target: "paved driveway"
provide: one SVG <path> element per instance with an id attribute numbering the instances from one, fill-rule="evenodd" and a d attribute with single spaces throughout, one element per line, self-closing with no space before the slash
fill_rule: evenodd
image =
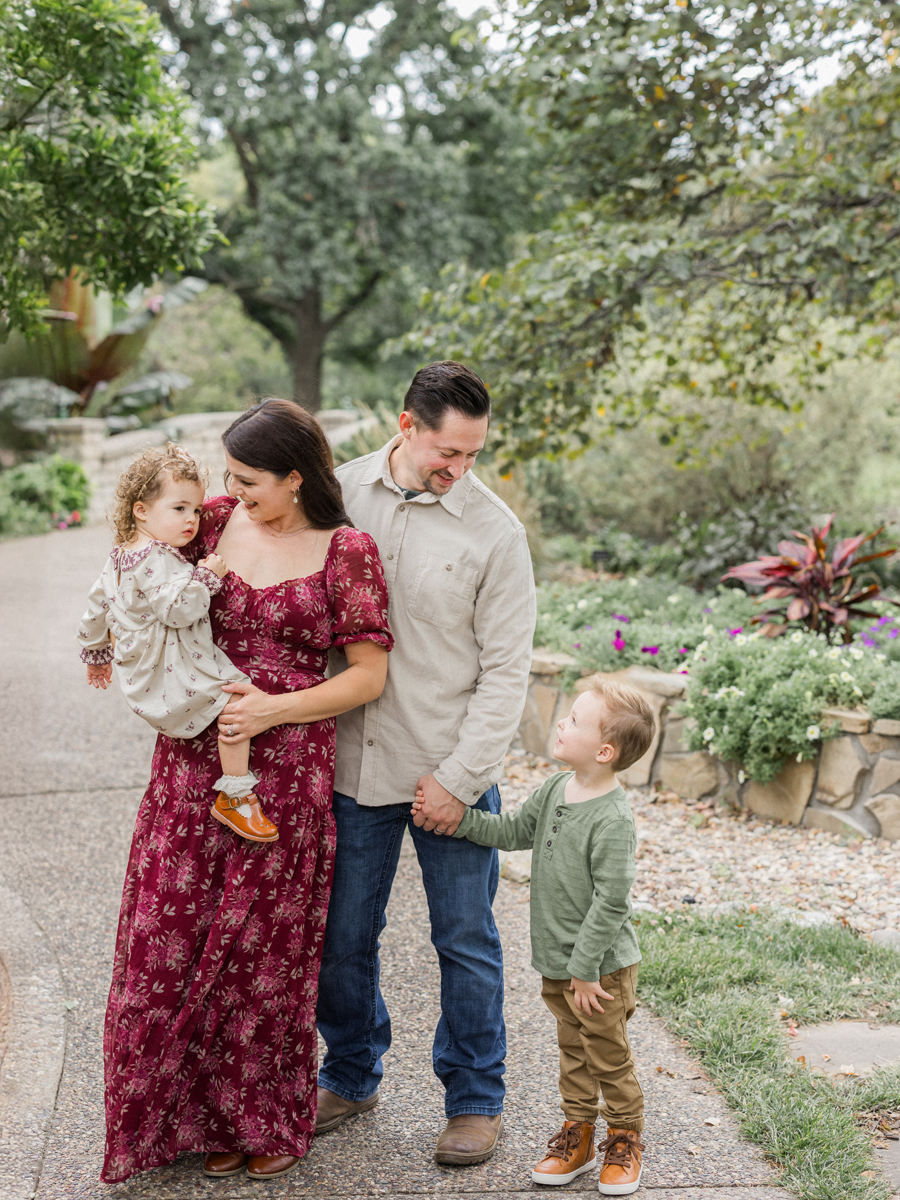
<path id="1" fill-rule="evenodd" d="M 110 538 L 97 527 L 0 544 L 0 657 L 3 667 L 0 689 L 0 797 L 5 817 L 0 866 L 0 885 L 18 893 L 57 958 L 68 1012 L 65 1064 L 37 1181 L 36 1200 L 113 1196 L 179 1200 L 200 1196 L 229 1197 L 496 1196 L 540 1190 L 530 1183 L 530 1169 L 558 1122 L 554 1028 L 539 999 L 538 976 L 529 968 L 526 890 L 502 880 L 496 906 L 507 962 L 508 1094 L 506 1134 L 493 1161 L 468 1169 L 436 1167 L 430 1153 L 442 1123 L 441 1090 L 430 1070 L 430 1039 L 438 1014 L 439 976 L 430 944 L 418 868 L 407 840 L 391 904 L 384 944 L 383 986 L 394 1019 L 395 1043 L 387 1061 L 382 1103 L 376 1110 L 317 1141 L 302 1167 L 280 1183 L 253 1184 L 241 1177 L 213 1183 L 199 1174 L 199 1155 L 182 1155 L 176 1163 L 112 1188 L 98 1183 L 103 1141 L 101 1033 L 120 891 L 134 816 L 148 773 L 153 737 L 115 691 L 96 692 L 86 687 L 73 636 L 90 585 L 102 566 Z M 739 1139 L 734 1121 L 714 1089 L 658 1020 L 641 1008 L 633 1024 L 639 1066 L 648 1101 L 647 1154 L 643 1194 L 665 1200 L 787 1200 L 757 1150 Z M 596 1196 L 595 1177 L 586 1176 L 564 1191 Z M 23 1176 L 15 1200 L 25 1200 L 35 1184 Z M 707 1116 L 721 1118 L 719 1127 L 703 1126 Z"/>

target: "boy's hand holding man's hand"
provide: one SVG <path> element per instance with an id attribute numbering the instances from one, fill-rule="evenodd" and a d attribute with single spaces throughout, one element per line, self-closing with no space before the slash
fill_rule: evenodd
<path id="1" fill-rule="evenodd" d="M 610 1000 L 615 999 L 612 995 L 603 990 L 599 982 L 585 981 L 572 977 L 568 988 L 575 993 L 574 1003 L 576 1008 L 582 1011 L 587 1015 L 591 1015 L 593 1010 L 602 1013 L 605 1011 L 599 1002 L 599 998 Z"/>
<path id="2" fill-rule="evenodd" d="M 438 783 L 433 774 L 421 777 L 418 781 L 412 812 L 415 825 L 440 834 L 452 835 L 456 830 L 466 811 L 466 806 Z"/>
<path id="3" fill-rule="evenodd" d="M 212 553 L 208 556 L 198 561 L 198 565 L 206 568 L 210 570 L 220 578 L 224 578 L 229 573 L 229 569 L 223 558 L 216 553 Z"/>

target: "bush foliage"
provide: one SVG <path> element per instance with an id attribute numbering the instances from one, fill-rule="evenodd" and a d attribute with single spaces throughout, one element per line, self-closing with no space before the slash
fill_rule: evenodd
<path id="1" fill-rule="evenodd" d="M 56 455 L 15 467 L 0 473 L 0 538 L 42 533 L 52 528 L 66 528 L 80 523 L 90 495 L 90 484 L 81 466 Z"/>

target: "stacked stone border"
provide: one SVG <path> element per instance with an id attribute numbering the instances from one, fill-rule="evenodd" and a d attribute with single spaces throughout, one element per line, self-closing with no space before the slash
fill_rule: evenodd
<path id="1" fill-rule="evenodd" d="M 816 759 L 799 763 L 787 759 L 778 775 L 769 785 L 742 778 L 740 764 L 728 763 L 702 750 L 689 749 L 690 721 L 678 708 L 686 693 L 686 677 L 636 665 L 620 672 L 601 673 L 604 678 L 625 680 L 645 696 L 657 717 L 657 731 L 647 755 L 618 776 L 626 787 L 647 789 L 652 786 L 675 792 L 685 800 L 720 799 L 764 817 L 848 836 L 900 840 L 900 720 L 874 720 L 865 709 L 825 709 L 821 724 L 840 728 L 838 736 L 824 742 Z M 576 696 L 589 686 L 583 677 L 568 689 L 562 686 L 562 678 L 578 664 L 569 656 L 536 649 L 533 656 L 526 705 L 519 732 L 523 749 L 552 759 L 556 722 L 567 715 Z"/>
<path id="2" fill-rule="evenodd" d="M 96 418 L 71 418 L 33 422 L 31 426 L 47 435 L 49 446 L 64 458 L 79 463 L 85 471 L 92 485 L 93 491 L 87 516 L 89 521 L 103 520 L 111 504 L 118 475 L 138 453 L 151 446 L 161 445 L 170 440 L 182 446 L 210 470 L 209 495 L 223 494 L 225 465 L 222 435 L 239 414 L 235 411 L 184 414 L 172 417 L 152 426 L 110 436 L 104 419 Z M 346 410 L 323 410 L 316 415 L 332 445 L 340 444 L 372 424 L 372 419 Z"/>

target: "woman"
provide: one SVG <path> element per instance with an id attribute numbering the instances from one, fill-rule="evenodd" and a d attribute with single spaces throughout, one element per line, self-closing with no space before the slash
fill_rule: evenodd
<path id="1" fill-rule="evenodd" d="M 316 1060 L 315 1001 L 335 842 L 331 804 L 336 716 L 381 694 L 392 640 L 386 619 L 387 596 L 378 552 L 371 537 L 353 528 L 345 513 L 327 442 L 315 419 L 292 403 L 271 399 L 238 418 L 224 435 L 230 495 L 206 502 L 198 536 L 186 550 L 196 559 L 217 552 L 231 569 L 209 609 L 216 643 L 252 681 L 228 686 L 234 696 L 220 716 L 218 730 L 231 745 L 253 738 L 251 766 L 260 780 L 256 791 L 280 833 L 273 844 L 247 842 L 211 818 L 209 808 L 218 762 L 215 725 L 193 740 L 158 739 L 149 787 L 139 810 L 125 884 L 105 1033 L 107 1142 L 102 1179 L 113 1183 L 172 1160 L 183 1150 L 205 1151 L 204 1173 L 218 1178 L 245 1170 L 255 1178 L 272 1178 L 294 1168 L 308 1148 L 315 1128 Z M 346 669 L 324 680 L 331 647 L 346 655 Z"/>

